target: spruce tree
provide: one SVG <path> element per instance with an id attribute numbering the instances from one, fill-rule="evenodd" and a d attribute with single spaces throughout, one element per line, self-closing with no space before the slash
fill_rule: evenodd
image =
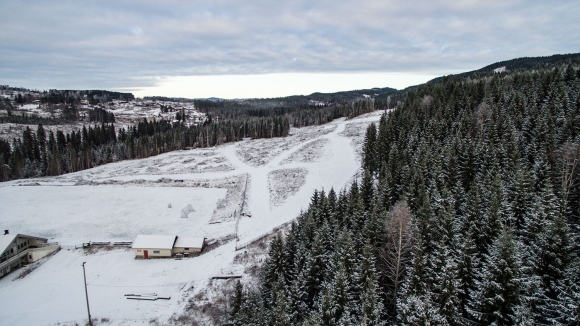
<path id="1" fill-rule="evenodd" d="M 477 309 L 479 321 L 485 324 L 504 325 L 514 325 L 516 313 L 525 302 L 522 297 L 521 262 L 521 256 L 517 242 L 508 228 L 504 228 L 501 234 L 495 241 L 490 249 L 490 252 L 483 266 L 481 283 L 478 298 L 480 303 Z"/>

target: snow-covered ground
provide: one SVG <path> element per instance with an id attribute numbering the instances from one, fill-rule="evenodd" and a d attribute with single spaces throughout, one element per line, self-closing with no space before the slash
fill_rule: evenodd
<path id="1" fill-rule="evenodd" d="M 185 124 L 189 126 L 203 123 L 206 118 L 205 114 L 196 110 L 193 103 L 183 103 L 177 102 L 138 99 L 130 101 L 113 100 L 106 103 L 91 105 L 84 101 L 78 107 L 82 121 L 71 122 L 64 124 L 43 126 L 46 132 L 52 131 L 56 134 L 57 129 L 67 133 L 80 130 L 85 126 L 92 126 L 97 123 L 88 121 L 88 112 L 97 108 L 106 110 L 115 114 L 115 126 L 117 129 L 130 127 L 146 119 L 150 120 L 162 118 L 169 121 L 173 121 L 178 113 L 184 112 L 187 117 Z M 46 104 L 31 104 L 15 105 L 13 114 L 18 115 L 36 116 L 46 118 L 56 118 L 60 117 L 63 105 L 50 106 Z M 5 123 L 0 125 L 0 139 L 11 142 L 12 140 L 21 138 L 23 132 L 27 127 L 36 132 L 38 124 L 25 125 L 27 124 Z M 6 110 L 0 110 L 0 116 L 8 114 Z M 217 121 L 220 117 L 212 117 Z"/>
<path id="2" fill-rule="evenodd" d="M 242 252 L 235 250 L 294 218 L 308 205 L 314 189 L 338 190 L 350 182 L 359 169 L 360 154 L 354 148 L 361 143 L 367 124 L 378 121 L 382 112 L 378 111 L 351 120 L 339 119 L 329 124 L 295 129 L 285 138 L 250 140 L 210 148 L 173 152 L 145 159 L 119 162 L 63 176 L 12 181 L 0 184 L 0 227 L 11 232 L 48 237 L 69 248 L 86 241 L 114 241 L 131 240 L 138 234 L 171 234 L 221 239 L 220 243 L 198 257 L 181 260 L 167 259 L 135 260 L 132 250 L 118 249 L 87 252 L 82 249 L 65 249 L 45 260 L 25 277 L 16 278 L 29 268 L 22 268 L 0 279 L 0 325 L 46 325 L 83 323 L 86 318 L 81 264 L 85 261 L 92 316 L 102 324 L 170 324 L 198 299 L 210 283 L 211 275 L 247 272 L 234 258 Z M 171 296 L 170 300 L 144 301 L 128 300 L 123 296 L 130 293 L 154 293 Z M 189 203 L 197 210 L 186 219 L 180 217 L 180 210 Z M 240 216 L 236 241 L 227 239 L 236 235 L 236 216 Z"/>

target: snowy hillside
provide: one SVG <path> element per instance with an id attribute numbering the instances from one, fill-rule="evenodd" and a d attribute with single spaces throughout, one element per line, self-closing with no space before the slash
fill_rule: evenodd
<path id="1" fill-rule="evenodd" d="M 79 121 L 69 121 L 66 123 L 62 122 L 56 125 L 45 125 L 44 127 L 47 131 L 50 130 L 56 133 L 57 129 L 62 131 L 68 133 L 82 129 L 83 125 L 88 126 L 99 122 L 91 122 L 88 117 L 91 111 L 98 109 L 104 110 L 114 114 L 116 127 L 127 128 L 145 119 L 152 120 L 152 119 L 173 121 L 177 114 L 184 113 L 187 118 L 184 122 L 186 126 L 202 124 L 206 118 L 205 114 L 198 111 L 192 103 L 185 103 L 166 101 L 157 101 L 151 100 L 137 99 L 129 101 L 113 100 L 106 103 L 90 104 L 86 101 L 82 101 L 78 108 L 79 112 Z M 14 109 L 12 114 L 17 116 L 24 115 L 32 117 L 51 118 L 59 118 L 65 105 L 48 105 L 37 100 L 33 103 L 25 104 L 14 104 Z M 2 123 L 0 126 L 0 139 L 11 141 L 22 137 L 22 132 L 28 127 L 35 131 L 39 123 L 24 124 L 22 123 Z M 6 116 L 7 112 L 0 109 L 0 117 Z"/>
<path id="2" fill-rule="evenodd" d="M 340 189 L 352 180 L 360 167 L 360 154 L 354 149 L 362 142 L 367 124 L 378 121 L 383 111 L 377 111 L 351 120 L 339 119 L 325 125 L 290 130 L 290 137 L 248 140 L 212 148 L 172 152 L 140 160 L 128 160 L 61 176 L 11 181 L 0 184 L 0 225 L 11 232 L 46 237 L 63 245 L 63 250 L 34 266 L 27 266 L 0 279 L 0 324 L 15 325 L 47 325 L 83 323 L 87 319 L 81 263 L 86 262 L 88 289 L 92 314 L 99 324 L 113 325 L 130 324 L 179 324 L 187 306 L 214 299 L 206 295 L 213 275 L 241 273 L 244 281 L 254 275 L 240 260 L 239 255 L 250 249 L 237 250 L 295 218 L 307 206 L 314 189 Z M 167 259 L 135 260 L 133 250 L 119 248 L 85 251 L 74 247 L 89 241 L 125 241 L 134 239 L 137 234 L 173 234 L 181 236 L 206 237 L 210 244 L 201 256 L 182 260 Z M 124 293 L 154 293 L 171 296 L 170 300 L 145 301 L 127 300 Z M 190 203 L 196 210 L 187 218 L 181 218 L 179 211 Z M 35 314 L 27 313 L 34 306 Z"/>

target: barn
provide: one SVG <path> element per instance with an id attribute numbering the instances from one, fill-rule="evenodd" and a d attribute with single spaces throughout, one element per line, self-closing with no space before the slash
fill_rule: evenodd
<path id="1" fill-rule="evenodd" d="M 178 236 L 173 248 L 173 254 L 182 253 L 197 253 L 202 251 L 205 242 L 205 238 L 200 238 L 180 237 Z"/>
<path id="2" fill-rule="evenodd" d="M 171 257 L 173 253 L 172 254 L 173 247 L 176 241 L 177 236 L 173 235 L 138 235 L 134 241 L 132 247 L 135 251 L 136 258 L 141 258 L 145 259 L 154 258 Z"/>

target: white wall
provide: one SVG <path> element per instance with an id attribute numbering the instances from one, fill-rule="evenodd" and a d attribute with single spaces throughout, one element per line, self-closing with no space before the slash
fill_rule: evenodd
<path id="1" fill-rule="evenodd" d="M 52 245 L 50 246 L 30 249 L 27 258 L 27 262 L 30 263 L 37 261 L 42 258 L 56 251 L 60 250 L 60 246 L 56 245 Z"/>
<path id="2" fill-rule="evenodd" d="M 150 258 L 171 257 L 172 255 L 172 250 L 170 249 L 149 249 L 144 248 L 140 249 L 135 249 L 136 258 L 144 258 L 144 251 L 147 250 L 148 252 L 148 257 Z M 155 252 L 159 252 L 160 253 L 155 253 Z"/>

